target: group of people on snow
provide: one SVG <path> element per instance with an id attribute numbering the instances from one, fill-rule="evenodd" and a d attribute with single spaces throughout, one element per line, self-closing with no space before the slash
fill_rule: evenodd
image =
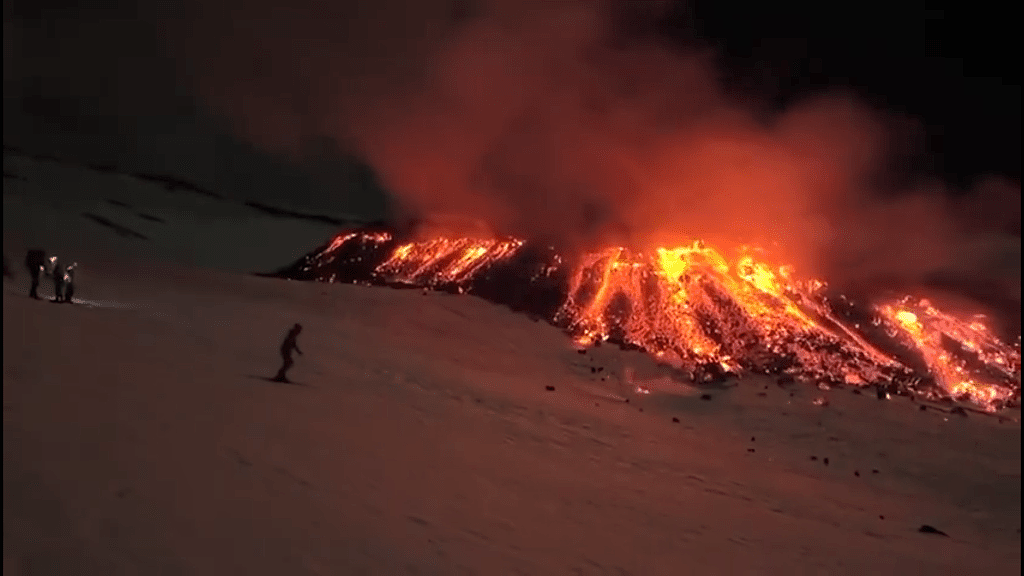
<path id="1" fill-rule="evenodd" d="M 45 275 L 52 278 L 54 289 L 54 295 L 53 302 L 59 302 L 72 303 L 74 294 L 74 283 L 75 271 L 78 265 L 75 261 L 69 265 L 64 265 L 56 255 L 48 258 L 43 250 L 31 249 L 27 253 L 25 263 L 31 278 L 31 283 L 29 296 L 34 299 L 40 299 L 38 292 L 41 276 Z"/>
<path id="2" fill-rule="evenodd" d="M 68 265 L 63 265 L 57 256 L 47 257 L 45 251 L 37 249 L 30 249 L 27 253 L 25 263 L 31 278 L 31 282 L 29 296 L 34 299 L 39 299 L 38 290 L 42 276 L 48 276 L 52 278 L 54 290 L 53 302 L 73 303 L 75 271 L 78 265 L 75 261 Z M 282 365 L 275 376 L 271 380 L 276 382 L 291 383 L 287 376 L 287 372 L 295 364 L 291 354 L 295 352 L 302 355 L 297 343 L 297 339 L 302 330 L 302 325 L 297 323 L 288 332 L 280 347 L 280 353 L 282 360 Z M 5 273 L 10 271 L 5 269 Z"/>

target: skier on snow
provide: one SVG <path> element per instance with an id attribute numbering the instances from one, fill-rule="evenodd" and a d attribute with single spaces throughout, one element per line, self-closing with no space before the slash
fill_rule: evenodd
<path id="1" fill-rule="evenodd" d="M 281 345 L 280 350 L 283 363 L 278 372 L 272 380 L 276 382 L 290 383 L 287 377 L 287 371 L 293 366 L 294 362 L 291 354 L 293 350 L 300 355 L 304 353 L 297 347 L 297 337 L 302 330 L 301 324 L 296 323 L 289 331 Z"/>

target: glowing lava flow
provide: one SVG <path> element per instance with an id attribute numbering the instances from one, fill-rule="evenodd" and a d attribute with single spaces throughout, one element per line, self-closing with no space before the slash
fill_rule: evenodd
<path id="1" fill-rule="evenodd" d="M 856 306 L 843 298 L 841 303 L 867 321 L 855 321 L 827 298 L 823 281 L 795 279 L 789 266 L 769 266 L 745 247 L 732 258 L 700 243 L 643 254 L 617 247 L 585 255 L 569 264 L 553 251 L 538 251 L 517 239 L 438 238 L 405 243 L 387 231 L 348 232 L 279 274 L 292 278 L 397 284 L 472 293 L 539 314 L 566 329 L 581 344 L 609 340 L 643 349 L 699 378 L 708 365 L 719 371 L 787 374 L 823 385 L 882 386 L 925 397 L 967 399 L 991 410 L 1020 399 L 1020 349 L 998 340 L 978 318 L 966 322 L 940 311 L 927 301 L 909 299 L 871 306 Z"/>
<path id="2" fill-rule="evenodd" d="M 895 330 L 894 336 L 904 339 L 922 355 L 933 377 L 954 397 L 965 397 L 987 406 L 1009 399 L 1013 393 L 1012 387 L 992 385 L 992 379 L 1008 382 L 1016 380 L 1019 391 L 1020 373 L 1020 350 L 999 341 L 978 318 L 970 322 L 964 322 L 938 310 L 927 300 L 905 298 L 897 302 L 878 306 L 877 311 Z"/>

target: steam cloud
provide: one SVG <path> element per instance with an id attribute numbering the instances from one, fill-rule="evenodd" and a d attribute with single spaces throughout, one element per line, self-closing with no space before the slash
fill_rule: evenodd
<path id="1" fill-rule="evenodd" d="M 626 12 L 635 20 L 655 17 L 661 4 L 600 1 L 488 0 L 472 3 L 401 0 L 367 0 L 345 3 L 298 0 L 284 8 L 254 5 L 202 5 L 168 29 L 172 43 L 208 104 L 233 118 L 247 135 L 266 145 L 300 154 L 306 137 L 326 134 L 369 160 L 409 215 L 457 215 L 482 220 L 495 229 L 580 246 L 618 242 L 642 247 L 686 242 L 699 238 L 722 244 L 753 242 L 769 246 L 781 257 L 839 283 L 865 289 L 946 286 L 1002 309 L 1020 309 L 1020 184 L 991 176 L 967 194 L 954 194 L 936 182 L 891 184 L 895 161 L 914 148 L 913 121 L 877 112 L 843 91 L 822 93 L 777 112 L 724 90 L 711 52 L 669 46 L 651 35 L 625 33 L 618 24 Z"/>

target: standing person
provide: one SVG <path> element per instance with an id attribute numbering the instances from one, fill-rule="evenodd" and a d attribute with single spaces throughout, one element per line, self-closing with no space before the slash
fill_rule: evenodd
<path id="1" fill-rule="evenodd" d="M 281 346 L 280 351 L 283 363 L 278 372 L 272 380 L 276 382 L 290 383 L 287 377 L 287 371 L 293 366 L 294 362 L 291 354 L 293 350 L 300 355 L 304 355 L 297 345 L 297 337 L 302 330 L 302 325 L 297 323 L 289 330 Z"/>
<path id="2" fill-rule="evenodd" d="M 77 267 L 77 262 L 73 262 L 72 264 L 64 269 L 64 275 L 63 279 L 65 288 L 64 289 L 63 301 L 67 303 L 73 303 L 74 287 L 74 278 L 75 270 Z"/>
<path id="3" fill-rule="evenodd" d="M 50 274 L 51 274 L 54 286 L 54 297 L 53 302 L 61 302 L 63 296 L 64 270 L 57 256 L 52 256 L 50 259 Z"/>
<path id="4" fill-rule="evenodd" d="M 37 292 L 40 282 L 40 277 L 46 265 L 46 258 L 44 250 L 35 249 L 31 249 L 27 251 L 25 263 L 31 278 L 30 297 L 34 299 L 40 299 Z"/>

